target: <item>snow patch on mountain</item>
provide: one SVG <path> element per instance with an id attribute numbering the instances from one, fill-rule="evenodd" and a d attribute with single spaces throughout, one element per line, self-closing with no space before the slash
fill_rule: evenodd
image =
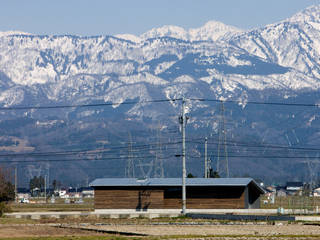
<path id="1" fill-rule="evenodd" d="M 20 103 L 24 100 L 24 92 L 22 89 L 15 87 L 10 89 L 9 89 L 0 93 L 0 101 L 4 107 L 8 107 L 19 104 Z"/>
<path id="2" fill-rule="evenodd" d="M 4 37 L 12 35 L 32 35 L 32 34 L 20 31 L 7 31 L 3 32 L 0 32 L 0 37 Z"/>
<path id="3" fill-rule="evenodd" d="M 243 31 L 235 27 L 224 24 L 220 22 L 214 21 L 209 21 L 203 26 L 199 28 L 192 28 L 186 31 L 184 28 L 176 26 L 168 25 L 158 28 L 154 28 L 140 36 L 141 39 L 159 38 L 164 37 L 170 37 L 184 40 L 189 41 L 213 41 L 229 39 L 231 37 Z"/>
<path id="4" fill-rule="evenodd" d="M 139 99 L 139 101 L 147 101 L 152 99 L 148 92 L 148 91 L 145 85 L 141 83 L 137 84 L 123 85 L 117 88 L 110 92 L 104 97 L 104 101 L 113 103 L 112 107 L 115 108 L 119 107 L 123 102 L 135 99 Z"/>
<path id="5" fill-rule="evenodd" d="M 236 56 L 230 56 L 230 58 L 225 62 L 229 65 L 234 67 L 239 66 L 251 66 L 252 64 L 252 62 L 248 60 L 242 59 Z"/>
<path id="6" fill-rule="evenodd" d="M 154 28 L 150 30 L 145 33 L 143 33 L 140 37 L 143 39 L 159 38 L 164 37 L 169 37 L 186 40 L 188 39 L 188 34 L 186 30 L 184 28 L 176 26 L 170 25 L 166 25 L 159 28 Z"/>
<path id="7" fill-rule="evenodd" d="M 316 23 L 320 23 L 320 5 L 314 5 L 312 6 L 311 6 L 302 11 L 301 11 L 294 15 L 290 18 L 284 21 L 295 22 L 304 22 L 309 23 L 311 22 Z"/>
<path id="8" fill-rule="evenodd" d="M 207 40 L 215 41 L 232 37 L 234 35 L 242 32 L 243 31 L 235 27 L 224 24 L 220 22 L 214 21 L 209 21 L 203 26 L 199 28 L 190 29 L 189 32 L 189 39 L 192 41 L 202 41 L 204 40 L 209 41 Z"/>
<path id="9" fill-rule="evenodd" d="M 181 76 L 180 76 L 173 81 L 176 83 L 188 83 L 186 82 L 191 83 L 196 83 L 196 81 L 191 77 L 187 75 L 183 75 Z"/>
<path id="10" fill-rule="evenodd" d="M 175 62 L 176 64 L 176 61 L 171 61 L 167 62 L 163 62 L 158 65 L 157 66 L 154 71 L 155 74 L 157 75 L 165 71 L 171 67 Z"/>
<path id="11" fill-rule="evenodd" d="M 143 40 L 141 38 L 135 35 L 131 34 L 119 34 L 115 35 L 115 37 L 130 41 L 135 43 L 139 43 Z"/>

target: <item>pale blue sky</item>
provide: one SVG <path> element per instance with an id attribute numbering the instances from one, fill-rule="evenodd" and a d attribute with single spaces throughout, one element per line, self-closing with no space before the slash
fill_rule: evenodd
<path id="1" fill-rule="evenodd" d="M 138 35 L 152 28 L 167 25 L 175 25 L 183 27 L 187 29 L 201 26 L 209 20 L 215 20 L 244 29 L 249 29 L 258 27 L 277 22 L 291 16 L 295 13 L 311 5 L 320 4 L 320 0 L 156 0 L 55 0 L 0 0 L 0 31 L 17 30 L 38 34 L 57 34 L 98 35 L 112 35 L 122 33 L 129 33 Z"/>

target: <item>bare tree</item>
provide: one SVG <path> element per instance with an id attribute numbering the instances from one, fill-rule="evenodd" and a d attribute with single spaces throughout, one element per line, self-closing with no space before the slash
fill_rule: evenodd
<path id="1" fill-rule="evenodd" d="M 15 199 L 14 185 L 10 182 L 10 176 L 8 171 L 6 171 L 2 168 L 0 168 L 0 202 L 7 202 Z"/>

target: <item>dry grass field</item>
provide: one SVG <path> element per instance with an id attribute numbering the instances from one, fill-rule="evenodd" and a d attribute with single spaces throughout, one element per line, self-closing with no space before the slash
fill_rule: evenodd
<path id="1" fill-rule="evenodd" d="M 12 219 L 0 218 L 0 239 L 89 239 L 87 240 L 96 239 L 143 239 L 147 240 L 160 239 L 214 239 L 225 240 L 248 239 L 256 240 L 257 239 L 277 239 L 281 240 L 294 239 L 300 240 L 305 239 L 320 239 L 320 226 L 316 224 L 295 223 L 281 222 L 240 222 L 205 220 L 197 220 L 186 218 L 144 219 L 104 219 L 90 218 L 68 219 L 45 219 L 41 220 L 19 219 Z"/>
<path id="2" fill-rule="evenodd" d="M 18 203 L 11 203 L 10 205 L 11 211 L 16 212 L 31 212 L 35 211 L 39 212 L 44 211 L 46 212 L 51 211 L 94 211 L 94 200 L 91 198 L 85 198 L 83 203 L 79 204 L 75 203 L 65 203 L 64 199 L 57 198 L 54 204 L 49 201 L 45 204 L 43 199 L 35 199 L 31 201 L 35 203 L 28 204 Z M 320 197 L 295 196 L 289 196 L 285 197 L 276 197 L 274 203 L 270 205 L 270 201 L 263 203 L 268 199 L 264 196 L 261 200 L 261 209 L 276 209 L 280 207 L 287 209 L 301 209 L 314 210 L 318 208 L 320 212 Z"/>
<path id="3" fill-rule="evenodd" d="M 68 203 L 70 204 L 65 203 L 64 199 L 56 199 L 55 203 L 50 203 L 49 201 L 45 204 L 43 200 L 33 200 L 31 201 L 35 203 L 17 203 L 13 202 L 9 204 L 9 206 L 12 212 L 36 212 L 61 211 L 59 212 L 68 211 L 93 211 L 94 209 L 93 199 L 91 198 L 86 198 L 88 199 L 84 199 L 84 202 L 80 204 L 74 203 Z"/>
<path id="4" fill-rule="evenodd" d="M 147 240 L 162 239 L 198 239 L 231 240 L 245 239 L 258 240 L 268 239 L 281 240 L 290 240 L 320 239 L 320 223 L 286 222 L 263 222 L 259 221 L 255 222 L 206 220 L 197 220 L 189 218 L 170 218 L 148 219 L 144 218 L 128 219 L 104 219 L 87 216 L 78 218 L 66 218 L 60 219 L 50 218 L 37 220 L 31 219 L 20 219 L 0 218 L 0 239 L 62 239 L 77 239 L 81 240 L 104 239 L 117 239 L 121 240 L 130 239 L 143 239 Z M 10 204 L 11 211 L 15 212 L 68 211 L 93 211 L 93 203 L 92 199 L 87 199 L 83 204 L 67 204 L 60 199 L 53 204 L 49 203 L 20 204 L 14 203 Z M 308 205 L 309 209 L 314 208 L 320 204 L 318 199 L 295 197 L 290 198 L 277 198 L 275 204 L 261 204 L 262 208 L 293 207 L 298 209 Z"/>

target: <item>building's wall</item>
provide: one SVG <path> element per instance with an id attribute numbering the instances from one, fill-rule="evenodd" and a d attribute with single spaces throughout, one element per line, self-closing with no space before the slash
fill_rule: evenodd
<path id="1" fill-rule="evenodd" d="M 159 188 L 146 187 L 136 188 L 128 187 L 116 188 L 107 187 L 103 188 L 95 188 L 95 208 L 98 209 L 178 209 L 182 207 L 181 194 L 181 187 L 167 187 Z M 245 208 L 245 187 L 187 187 L 187 208 L 192 209 L 241 209 Z"/>
<path id="2" fill-rule="evenodd" d="M 244 187 L 188 187 L 186 192 L 187 194 L 187 208 L 192 209 L 241 209 L 245 208 L 245 202 Z M 182 203 L 181 198 L 181 188 L 174 189 L 165 189 L 164 196 L 164 207 L 162 207 L 166 209 L 175 208 L 180 208 Z"/>
<path id="3" fill-rule="evenodd" d="M 94 203 L 96 209 L 146 209 L 150 208 L 151 209 L 155 209 L 162 208 L 163 204 L 163 190 L 154 190 L 124 189 L 95 189 Z"/>
<path id="4" fill-rule="evenodd" d="M 260 207 L 260 203 L 261 199 L 260 198 L 261 194 L 259 190 L 252 185 L 254 184 L 250 183 L 246 188 L 248 192 L 248 204 L 249 204 L 248 208 L 251 209 L 259 209 Z"/>
<path id="5" fill-rule="evenodd" d="M 261 198 L 259 196 L 254 202 L 249 205 L 249 208 L 252 209 L 259 209 L 260 207 Z"/>

